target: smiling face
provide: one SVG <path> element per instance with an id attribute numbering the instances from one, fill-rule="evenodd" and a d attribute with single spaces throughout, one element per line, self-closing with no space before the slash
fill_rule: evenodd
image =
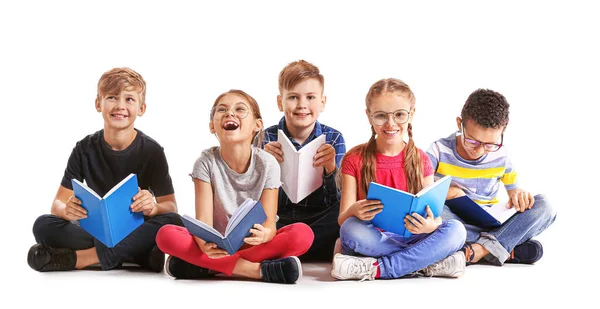
<path id="1" fill-rule="evenodd" d="M 414 110 L 411 106 L 411 100 L 405 96 L 398 92 L 387 92 L 372 98 L 366 112 L 368 118 L 371 125 L 374 129 L 377 136 L 376 140 L 378 147 L 384 147 L 402 145 L 404 136 L 407 132 L 408 124 L 412 122 Z M 382 125 L 384 117 L 387 118 Z M 384 116 L 382 113 L 388 113 Z M 404 121 L 404 123 L 397 123 Z"/>
<path id="2" fill-rule="evenodd" d="M 133 129 L 134 123 L 137 117 L 144 114 L 146 107 L 145 103 L 141 103 L 141 94 L 131 87 L 129 87 L 118 93 L 110 93 L 102 94 L 99 99 L 96 99 L 96 108 L 98 112 L 102 113 L 104 120 L 106 130 L 118 130 Z"/>
<path id="3" fill-rule="evenodd" d="M 214 105 L 211 113 L 210 132 L 216 135 L 221 145 L 225 143 L 251 143 L 254 137 L 262 128 L 262 119 L 257 119 L 255 113 L 249 100 L 242 95 L 234 93 L 226 93 L 220 97 Z"/>
<path id="4" fill-rule="evenodd" d="M 299 83 L 291 89 L 283 89 L 281 93 L 277 98 L 279 110 L 283 112 L 288 129 L 301 130 L 313 127 L 320 114 L 324 109 L 326 102 L 326 97 L 322 95 L 323 87 L 318 79 L 314 78 L 310 78 Z"/>

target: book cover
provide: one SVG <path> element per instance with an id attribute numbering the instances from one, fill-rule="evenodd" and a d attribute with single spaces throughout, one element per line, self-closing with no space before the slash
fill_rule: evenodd
<path id="1" fill-rule="evenodd" d="M 321 135 L 302 147 L 300 150 L 296 150 L 294 146 L 282 130 L 278 130 L 278 141 L 282 147 L 284 161 L 280 163 L 281 171 L 281 175 L 282 187 L 287 196 L 294 203 L 298 203 L 323 185 L 323 167 L 313 167 L 313 158 L 316 154 L 318 149 L 326 142 L 325 135 Z"/>
<path id="2" fill-rule="evenodd" d="M 79 221 L 81 227 L 108 247 L 111 248 L 116 245 L 144 222 L 144 218 L 142 212 L 136 213 L 131 211 L 130 207 L 133 202 L 133 197 L 139 192 L 137 177 L 135 174 L 131 174 L 124 179 L 112 188 L 104 197 L 100 197 L 97 193 L 83 183 L 76 179 L 72 179 L 72 183 L 74 194 L 82 203 L 82 207 L 86 209 L 88 217 Z"/>
<path id="3" fill-rule="evenodd" d="M 456 198 L 445 201 L 450 210 L 462 219 L 466 223 L 480 227 L 487 228 L 493 228 L 501 226 L 507 220 L 513 216 L 517 212 L 515 208 L 506 208 L 508 201 L 501 201 L 495 204 L 487 205 L 481 205 L 466 196 Z"/>
<path id="4" fill-rule="evenodd" d="M 208 242 L 216 243 L 219 248 L 226 250 L 230 254 L 236 253 L 244 243 L 243 239 L 251 235 L 249 231 L 255 223 L 262 224 L 267 219 L 266 214 L 260 201 L 255 201 L 249 198 L 240 205 L 229 220 L 224 235 L 212 227 L 199 220 L 187 215 L 182 215 L 182 220 L 185 226 L 191 234 Z"/>
<path id="5" fill-rule="evenodd" d="M 434 182 L 414 195 L 410 193 L 383 185 L 371 182 L 368 191 L 366 200 L 379 200 L 383 205 L 383 210 L 372 219 L 372 224 L 381 229 L 409 238 L 412 234 L 404 227 L 404 219 L 408 214 L 417 213 L 425 218 L 427 215 L 425 206 L 429 206 L 435 217 L 440 216 L 443 210 L 445 200 L 451 181 L 451 176 L 448 175 Z"/>

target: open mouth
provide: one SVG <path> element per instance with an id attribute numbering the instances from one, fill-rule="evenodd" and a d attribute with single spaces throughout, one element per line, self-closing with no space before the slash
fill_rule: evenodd
<path id="1" fill-rule="evenodd" d="M 236 130 L 238 127 L 239 129 L 239 124 L 233 121 L 228 121 L 224 123 L 222 127 L 223 127 L 223 129 L 227 131 Z"/>

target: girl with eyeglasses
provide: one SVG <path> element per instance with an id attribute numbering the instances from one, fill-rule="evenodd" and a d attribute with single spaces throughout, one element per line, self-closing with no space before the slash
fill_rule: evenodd
<path id="1" fill-rule="evenodd" d="M 415 194 L 433 182 L 433 170 L 428 156 L 421 150 L 416 147 L 412 137 L 412 123 L 415 113 L 415 97 L 408 85 L 397 79 L 382 79 L 372 85 L 366 97 L 366 115 L 371 126 L 372 135 L 367 143 L 352 148 L 344 157 L 341 166 L 341 201 L 338 221 L 341 226 L 340 235 L 343 253 L 334 255 L 332 276 L 341 280 L 352 279 L 373 280 L 377 278 L 391 279 L 411 275 L 458 277 L 463 274 L 465 267 L 465 260 L 463 252 L 456 252 L 463 245 L 466 232 L 462 224 L 456 220 L 441 221 L 440 217 L 435 218 L 428 207 L 426 218 L 416 214 L 408 215 L 402 223 L 413 235 L 408 238 L 376 228 L 370 221 L 386 206 L 377 201 L 365 199 L 370 181 Z M 407 134 L 408 142 L 404 141 Z"/>
<path id="2" fill-rule="evenodd" d="M 166 269 L 168 274 L 179 279 L 196 279 L 210 277 L 219 272 L 228 276 L 234 275 L 278 283 L 293 283 L 302 277 L 302 268 L 298 256 L 306 252 L 311 246 L 314 236 L 312 230 L 306 224 L 300 223 L 291 224 L 277 230 L 276 221 L 278 190 L 280 186 L 280 168 L 276 159 L 265 151 L 253 145 L 253 141 L 261 142 L 263 122 L 257 102 L 248 94 L 240 90 L 231 90 L 220 95 L 215 101 L 211 110 L 209 128 L 211 133 L 215 134 L 219 142 L 219 146 L 212 147 L 203 151 L 195 163 L 191 175 L 195 188 L 195 200 L 196 218 L 224 234 L 228 222 L 237 208 L 248 198 L 262 203 L 267 219 L 260 224 L 255 224 L 241 249 L 231 256 L 227 251 L 190 234 L 184 227 L 169 225 L 159 229 L 156 241 L 162 251 L 171 255 L 167 261 Z"/>

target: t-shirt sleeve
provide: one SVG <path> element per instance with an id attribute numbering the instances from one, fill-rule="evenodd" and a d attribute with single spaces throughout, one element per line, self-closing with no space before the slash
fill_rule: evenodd
<path id="1" fill-rule="evenodd" d="M 358 179 L 358 174 L 359 170 L 358 166 L 359 162 L 359 154 L 357 153 L 352 153 L 345 156 L 342 162 L 342 166 L 341 170 L 343 174 L 346 174 L 354 177 L 354 178 Z"/>
<path id="2" fill-rule="evenodd" d="M 270 189 L 279 188 L 281 185 L 281 173 L 280 166 L 277 160 L 271 155 L 265 152 L 264 159 L 265 160 L 266 174 L 267 175 L 265 185 L 265 189 Z"/>
<path id="3" fill-rule="evenodd" d="M 73 190 L 71 180 L 76 179 L 83 183 L 82 161 L 81 158 L 82 154 L 81 153 L 81 144 L 82 143 L 78 142 L 75 147 L 74 147 L 68 160 L 67 166 L 64 173 L 61 183 L 62 186 L 68 189 Z"/>
<path id="4" fill-rule="evenodd" d="M 205 150 L 197 160 L 194 164 L 192 173 L 189 175 L 193 178 L 195 178 L 210 184 L 211 182 L 211 163 L 213 156 L 209 151 Z"/>
<path id="5" fill-rule="evenodd" d="M 430 160 L 431 165 L 433 170 L 437 170 L 437 167 L 439 163 L 440 152 L 438 147 L 436 143 L 435 142 L 431 144 L 426 153 Z"/>
<path id="6" fill-rule="evenodd" d="M 153 193 L 157 197 L 174 194 L 174 189 L 171 177 L 170 177 L 168 164 L 164 150 L 162 147 L 158 148 L 153 157 L 152 164 L 152 171 L 150 188 Z"/>
<path id="7" fill-rule="evenodd" d="M 431 160 L 429 156 L 424 152 L 420 149 L 419 150 L 420 156 L 421 158 L 423 174 L 423 177 L 427 177 L 433 174 L 433 169 Z"/>

